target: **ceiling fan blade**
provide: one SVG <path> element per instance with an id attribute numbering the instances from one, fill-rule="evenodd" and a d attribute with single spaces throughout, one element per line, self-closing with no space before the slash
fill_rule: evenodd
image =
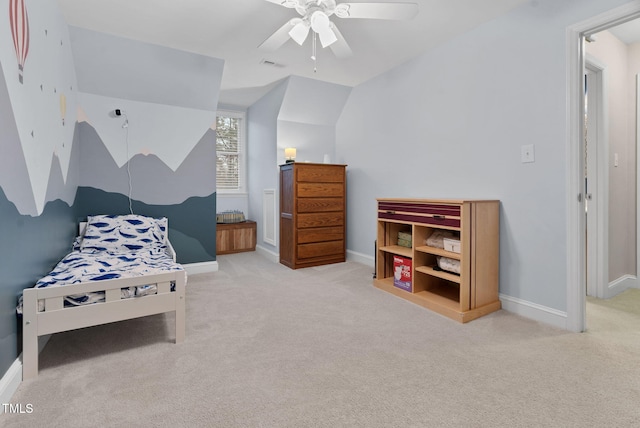
<path id="1" fill-rule="evenodd" d="M 336 37 L 336 41 L 329 45 L 330 48 L 336 57 L 341 58 L 345 58 L 352 57 L 353 53 L 343 36 L 335 25 L 331 23 L 330 27 Z"/>
<path id="2" fill-rule="evenodd" d="M 344 18 L 358 18 L 375 19 L 398 20 L 407 20 L 413 18 L 418 12 L 418 3 L 403 3 L 342 3 L 337 5 L 334 12 L 337 17 Z"/>
<path id="3" fill-rule="evenodd" d="M 294 8 L 299 5 L 297 0 L 265 0 L 267 1 L 276 4 L 286 7 L 290 8 Z"/>
<path id="4" fill-rule="evenodd" d="M 281 47 L 290 37 L 289 33 L 297 24 L 302 23 L 302 18 L 293 18 L 278 29 L 261 44 L 258 47 L 259 49 L 267 51 L 274 51 Z"/>

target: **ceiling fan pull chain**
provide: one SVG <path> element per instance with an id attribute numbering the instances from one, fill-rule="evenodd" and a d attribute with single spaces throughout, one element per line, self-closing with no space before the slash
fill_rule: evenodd
<path id="1" fill-rule="evenodd" d="M 317 64 L 316 47 L 316 43 L 317 35 L 314 31 L 313 35 L 312 44 L 312 54 L 311 58 L 314 62 L 314 73 L 318 72 L 317 71 L 317 69 L 316 62 Z"/>

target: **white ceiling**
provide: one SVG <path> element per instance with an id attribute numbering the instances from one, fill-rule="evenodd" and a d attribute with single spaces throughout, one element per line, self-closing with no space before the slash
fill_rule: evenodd
<path id="1" fill-rule="evenodd" d="M 635 19 L 619 25 L 608 29 L 613 35 L 621 41 L 626 44 L 631 44 L 640 41 L 640 19 Z"/>
<path id="2" fill-rule="evenodd" d="M 330 49 L 321 49 L 317 55 L 317 73 L 313 69 L 310 36 L 302 47 L 290 40 L 276 52 L 266 53 L 257 48 L 263 41 L 290 19 L 299 16 L 295 11 L 264 0 L 58 0 L 63 14 L 69 25 L 223 59 L 225 64 L 219 103 L 248 106 L 269 90 L 277 82 L 291 74 L 349 86 L 355 86 L 402 63 L 439 44 L 498 16 L 513 8 L 531 0 L 401 0 L 420 4 L 418 15 L 410 21 L 398 21 L 331 18 L 352 48 L 354 55 L 347 59 L 336 59 Z M 264 59 L 277 63 L 277 66 L 261 64 Z M 363 0 L 351 0 L 356 4 Z"/>

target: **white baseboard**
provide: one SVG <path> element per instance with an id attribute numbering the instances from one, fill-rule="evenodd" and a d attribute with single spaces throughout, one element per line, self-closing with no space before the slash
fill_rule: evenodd
<path id="1" fill-rule="evenodd" d="M 628 289 L 633 288 L 638 288 L 638 278 L 634 275 L 623 275 L 623 276 L 609 283 L 607 288 L 605 297 L 606 299 L 611 298 L 619 294 Z"/>
<path id="2" fill-rule="evenodd" d="M 527 301 L 502 294 L 500 294 L 499 298 L 502 304 L 502 308 L 507 311 L 520 315 L 527 318 L 547 324 L 564 329 L 568 329 L 568 320 L 567 313 L 562 311 L 547 307 Z"/>
<path id="3" fill-rule="evenodd" d="M 183 268 L 184 267 L 188 275 L 193 275 L 203 273 L 209 273 L 218 271 L 218 261 L 212 261 L 210 262 L 203 262 L 197 263 L 183 264 Z"/>
<path id="4" fill-rule="evenodd" d="M 374 267 L 374 258 L 371 256 L 353 251 L 347 249 L 347 260 L 352 261 L 358 262 L 364 264 L 368 266 Z M 259 245 L 256 246 L 256 251 L 262 255 L 266 257 L 275 263 L 279 263 L 279 253 L 278 253 Z"/>
<path id="5" fill-rule="evenodd" d="M 20 355 L 9 368 L 0 381 L 0 403 L 10 403 L 13 396 L 17 390 L 22 380 L 22 360 Z M 2 414 L 1 410 L 0 414 Z"/>
<path id="6" fill-rule="evenodd" d="M 375 260 L 372 256 L 357 252 L 351 250 L 347 250 L 347 260 L 357 262 L 369 266 L 373 268 L 375 267 Z"/>
<path id="7" fill-rule="evenodd" d="M 256 252 L 257 252 L 266 257 L 275 263 L 279 263 L 279 253 L 277 253 L 266 248 L 262 246 L 256 245 Z"/>

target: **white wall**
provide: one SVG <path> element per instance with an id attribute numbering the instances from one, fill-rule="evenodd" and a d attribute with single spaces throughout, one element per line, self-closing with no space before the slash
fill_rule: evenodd
<path id="1" fill-rule="evenodd" d="M 375 236 L 375 197 L 454 198 L 494 198 L 501 200 L 500 243 L 500 293 L 560 313 L 567 310 L 567 204 L 572 197 L 566 187 L 568 173 L 567 73 L 566 28 L 624 3 L 620 1 L 600 1 L 541 0 L 531 2 L 438 47 L 409 62 L 355 88 L 337 125 L 336 161 L 349 164 L 348 225 L 348 250 L 372 255 Z M 520 162 L 521 145 L 535 144 L 535 163 Z"/>
<path id="2" fill-rule="evenodd" d="M 265 248 L 269 251 L 276 252 L 276 247 L 264 242 L 263 237 L 262 210 L 262 195 L 263 189 L 277 189 L 278 165 L 276 148 L 277 144 L 277 119 L 287 85 L 287 81 L 284 81 L 250 107 L 247 112 L 248 136 L 248 160 L 249 218 L 257 221 L 257 245 Z"/>
<path id="3" fill-rule="evenodd" d="M 273 89 L 248 109 L 247 116 L 248 125 L 249 217 L 257 222 L 257 244 L 276 254 L 279 247 L 264 242 L 263 237 L 262 210 L 262 189 L 276 189 L 276 198 L 279 193 L 279 166 L 285 162 L 284 151 L 285 147 L 295 147 L 297 151 L 297 161 L 303 162 L 307 161 L 320 163 L 324 161 L 324 155 L 328 155 L 333 161 L 335 152 L 335 125 L 351 90 L 349 87 L 296 76 L 291 76 Z M 279 236 L 279 229 L 276 233 L 276 241 Z"/>
<path id="4" fill-rule="evenodd" d="M 326 154 L 331 159 L 335 159 L 335 126 L 352 88 L 346 86 L 334 84 L 297 76 L 291 76 L 288 80 L 287 90 L 278 117 L 278 158 L 280 163 L 284 163 L 284 148 L 293 146 L 298 150 L 296 161 L 322 163 Z"/>

